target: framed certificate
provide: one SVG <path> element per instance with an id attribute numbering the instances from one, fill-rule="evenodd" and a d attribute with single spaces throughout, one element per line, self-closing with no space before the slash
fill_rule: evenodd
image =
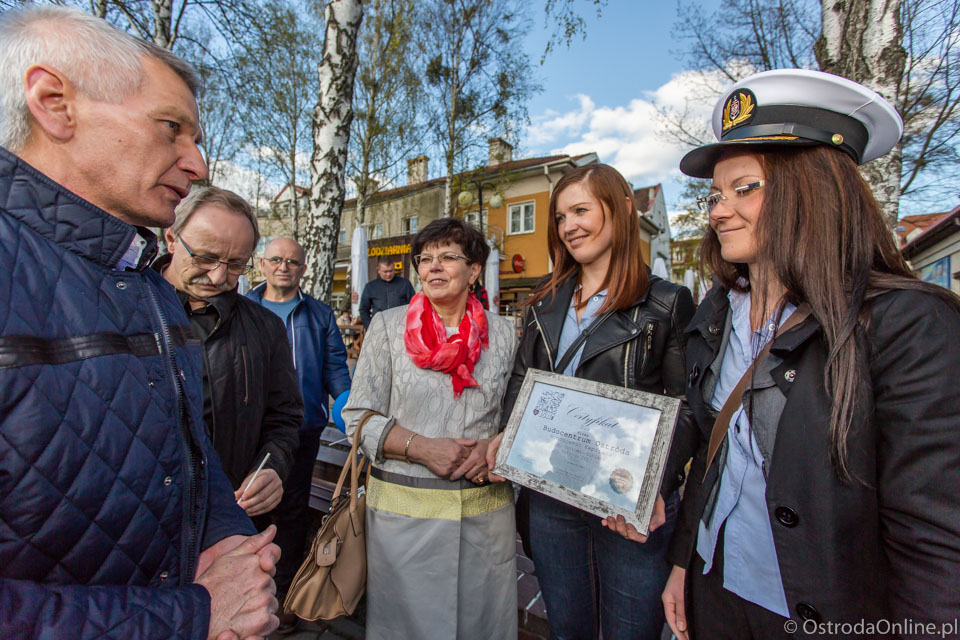
<path id="1" fill-rule="evenodd" d="M 646 535 L 680 407 L 678 399 L 530 368 L 524 380 L 497 454 L 493 473 L 599 516 L 621 515 L 642 534 Z"/>

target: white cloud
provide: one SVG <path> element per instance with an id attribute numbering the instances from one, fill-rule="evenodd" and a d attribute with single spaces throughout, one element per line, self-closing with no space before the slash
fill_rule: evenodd
<path id="1" fill-rule="evenodd" d="M 572 136 L 580 132 L 589 119 L 595 108 L 595 104 L 591 98 L 583 94 L 577 94 L 574 98 L 579 104 L 578 109 L 562 114 L 550 108 L 542 115 L 533 117 L 533 123 L 527 133 L 527 144 L 534 147 L 549 143 L 561 136 Z"/>
<path id="2" fill-rule="evenodd" d="M 221 160 L 217 163 L 215 176 L 213 182 L 215 186 L 233 191 L 246 199 L 252 204 L 261 208 L 267 207 L 270 201 L 282 189 L 282 184 L 273 182 L 251 169 L 246 168 L 228 160 Z"/>
<path id="3" fill-rule="evenodd" d="M 679 192 L 678 181 L 681 177 L 678 167 L 680 159 L 691 147 L 671 140 L 664 135 L 661 111 L 667 109 L 686 114 L 686 121 L 700 128 L 699 135 L 709 136 L 709 122 L 718 91 L 724 84 L 722 79 L 699 72 L 687 71 L 674 75 L 668 82 L 652 91 L 645 91 L 625 105 L 597 105 L 590 96 L 579 94 L 571 98 L 578 106 L 562 113 L 551 109 L 533 119 L 526 143 L 528 147 L 539 152 L 577 154 L 596 151 L 602 161 L 614 166 L 637 187 L 663 182 L 669 188 L 665 192 L 668 204 L 673 207 Z"/>

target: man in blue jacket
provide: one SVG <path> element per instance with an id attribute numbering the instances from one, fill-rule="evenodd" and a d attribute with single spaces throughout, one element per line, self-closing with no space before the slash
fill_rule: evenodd
<path id="1" fill-rule="evenodd" d="M 177 640 L 266 636 L 278 625 L 272 576 L 279 550 L 272 542 L 274 528 L 258 535 L 236 501 L 203 428 L 199 354 L 174 289 L 147 267 L 157 250 L 157 237 L 147 228 L 172 224 L 176 205 L 207 172 L 198 145 L 197 76 L 189 66 L 165 50 L 136 39 L 79 10 L 48 6 L 6 11 L 0 19 L 0 356 L 0 638 L 172 638 Z"/>
<path id="2" fill-rule="evenodd" d="M 320 435 L 329 420 L 328 396 L 339 397 L 348 393 L 350 386 L 345 347 L 332 308 L 300 290 L 299 285 L 305 271 L 305 254 L 301 245 L 291 238 L 276 238 L 268 244 L 259 263 L 267 281 L 248 292 L 247 296 L 277 314 L 285 324 L 305 408 L 299 443 L 280 503 L 273 513 L 278 528 L 277 543 L 284 552 L 277 568 L 276 580 L 279 596 L 285 594 L 302 559 L 309 522 L 309 498 L 314 464 L 318 453 Z"/>

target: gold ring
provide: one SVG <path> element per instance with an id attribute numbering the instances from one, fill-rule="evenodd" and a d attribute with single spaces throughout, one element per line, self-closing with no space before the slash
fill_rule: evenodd
<path id="1" fill-rule="evenodd" d="M 478 484 L 482 484 L 486 481 L 486 477 L 483 475 L 478 475 L 476 479 L 477 483 Z"/>

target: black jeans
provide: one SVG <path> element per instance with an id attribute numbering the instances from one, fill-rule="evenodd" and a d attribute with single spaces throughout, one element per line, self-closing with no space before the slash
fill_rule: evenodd
<path id="1" fill-rule="evenodd" d="M 723 588 L 723 555 L 725 528 L 721 528 L 715 550 L 713 566 L 707 575 L 702 575 L 705 563 L 695 550 L 691 568 L 686 574 L 689 586 L 688 593 L 689 602 L 685 608 L 693 640 L 762 640 L 791 639 L 796 637 L 784 629 L 788 619 L 742 598 Z"/>

